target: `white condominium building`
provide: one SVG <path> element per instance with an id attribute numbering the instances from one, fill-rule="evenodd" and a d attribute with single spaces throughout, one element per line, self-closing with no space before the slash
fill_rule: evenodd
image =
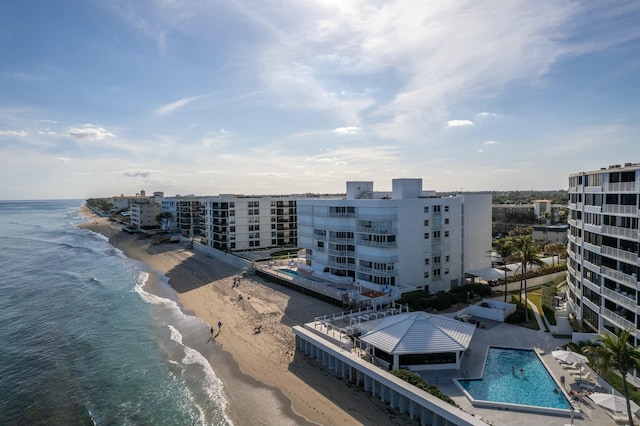
<path id="1" fill-rule="evenodd" d="M 297 217 L 296 200 L 300 197 L 291 195 L 281 196 L 274 195 L 256 196 L 250 196 L 227 194 L 222 194 L 217 197 L 210 197 L 203 199 L 204 209 L 204 233 L 207 246 L 224 251 L 243 251 L 297 245 Z"/>
<path id="2" fill-rule="evenodd" d="M 131 225 L 133 228 L 140 229 L 154 228 L 158 227 L 157 215 L 161 213 L 161 205 L 150 201 L 140 202 L 132 204 L 130 209 L 131 213 Z"/>
<path id="3" fill-rule="evenodd" d="M 632 345 L 639 345 L 640 304 L 638 275 L 640 271 L 638 222 L 640 214 L 638 204 L 640 196 L 640 163 L 622 165 L 615 165 L 598 170 L 571 174 L 569 178 L 569 229 L 567 290 L 570 306 L 584 325 L 599 333 L 615 333 L 617 328 L 630 330 L 633 337 Z"/>
<path id="4" fill-rule="evenodd" d="M 490 267 L 490 258 L 487 254 L 491 247 L 491 193 L 474 193 L 439 196 L 433 191 L 422 191 L 422 179 L 393 179 L 391 192 L 373 192 L 373 182 L 347 182 L 347 193 L 344 199 L 298 199 L 298 245 L 306 250 L 306 262 L 316 275 L 350 277 L 355 285 L 386 292 L 393 286 L 402 291 L 423 288 L 433 293 L 464 284 L 465 272 Z"/>
<path id="5" fill-rule="evenodd" d="M 171 217 L 163 219 L 161 226 L 163 230 L 180 232 L 183 236 L 190 237 L 201 235 L 202 226 L 201 222 L 202 210 L 202 201 L 203 197 L 199 197 L 194 195 L 177 195 L 174 197 L 165 197 L 162 201 L 162 213 L 170 213 Z"/>

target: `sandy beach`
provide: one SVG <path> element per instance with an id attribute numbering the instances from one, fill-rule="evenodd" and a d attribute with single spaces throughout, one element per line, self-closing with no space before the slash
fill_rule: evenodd
<path id="1" fill-rule="evenodd" d="M 158 279 L 166 276 L 183 310 L 200 318 L 213 328 L 214 339 L 209 339 L 209 345 L 216 345 L 236 362 L 240 374 L 234 374 L 232 370 L 218 371 L 213 361 L 214 368 L 224 383 L 225 393 L 230 401 L 229 416 L 238 424 L 247 424 L 255 419 L 255 424 L 275 424 L 259 416 L 247 416 L 245 411 L 255 405 L 251 393 L 241 392 L 241 375 L 247 375 L 278 395 L 283 404 L 289 404 L 282 412 L 292 412 L 310 424 L 332 425 L 375 424 L 406 424 L 407 419 L 390 412 L 379 400 L 373 399 L 353 386 L 335 377 L 313 361 L 296 352 L 291 326 L 311 321 L 316 316 L 340 311 L 337 307 L 262 280 L 254 275 L 246 275 L 234 289 L 233 283 L 240 271 L 233 267 L 190 250 L 179 244 L 151 244 L 151 239 L 140 239 L 121 230 L 121 226 L 93 215 L 87 208 L 83 210 L 91 220 L 81 227 L 105 235 L 111 243 L 129 257 L 145 263 L 153 273 L 147 290 L 153 292 Z M 205 350 L 205 356 L 214 356 Z M 218 328 L 218 320 L 223 325 Z"/>

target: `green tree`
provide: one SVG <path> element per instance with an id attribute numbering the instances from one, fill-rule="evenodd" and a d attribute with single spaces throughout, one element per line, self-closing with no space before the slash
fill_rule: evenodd
<path id="1" fill-rule="evenodd" d="M 157 223 L 158 221 L 158 225 L 162 228 L 163 223 L 165 223 L 165 218 L 168 222 L 169 221 L 173 218 L 173 214 L 170 212 L 162 212 L 155 216 Z"/>
<path id="2" fill-rule="evenodd" d="M 504 301 L 507 302 L 507 287 L 508 281 L 506 264 L 512 260 L 514 256 L 515 251 L 514 247 L 510 238 L 503 238 L 501 239 L 493 240 L 492 245 L 493 250 L 499 257 L 504 264 Z"/>
<path id="3" fill-rule="evenodd" d="M 623 390 L 626 401 L 629 424 L 633 424 L 633 414 L 631 410 L 629 386 L 626 378 L 628 373 L 634 369 L 640 368 L 640 350 L 631 346 L 628 342 L 631 333 L 627 330 L 619 330 L 615 336 L 607 334 L 601 336 L 600 344 L 588 346 L 583 349 L 587 354 L 593 354 L 596 359 L 596 364 L 602 372 L 616 371 L 621 375 L 623 383 Z"/>
<path id="4" fill-rule="evenodd" d="M 521 295 L 523 290 L 523 282 L 524 284 L 524 295 L 525 321 L 529 322 L 528 308 L 527 285 L 527 270 L 529 265 L 536 265 L 541 266 L 545 264 L 540 259 L 540 246 L 532 239 L 532 228 L 528 227 L 526 228 L 521 228 L 518 232 L 514 232 L 513 241 L 517 258 L 521 265 Z M 524 232 L 528 229 L 531 229 L 531 233 Z"/>

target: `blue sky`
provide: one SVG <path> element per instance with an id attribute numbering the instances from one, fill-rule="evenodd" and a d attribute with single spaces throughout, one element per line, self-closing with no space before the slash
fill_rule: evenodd
<path id="1" fill-rule="evenodd" d="M 176 194 L 214 195 L 219 193 L 274 194 L 344 191 L 346 180 L 374 181 L 376 190 L 388 190 L 395 177 L 422 177 L 424 188 L 442 191 L 566 189 L 569 174 L 627 162 L 640 162 L 640 1 L 486 1 L 238 0 L 76 1 L 0 0 L 0 199 L 84 198 L 136 193 L 141 189 Z"/>

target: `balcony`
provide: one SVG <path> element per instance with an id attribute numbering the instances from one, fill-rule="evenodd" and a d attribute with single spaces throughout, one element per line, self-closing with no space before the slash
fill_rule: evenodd
<path id="1" fill-rule="evenodd" d="M 629 330 L 634 330 L 637 328 L 633 322 L 629 321 L 617 314 L 603 307 L 602 310 L 601 315 L 609 320 L 618 326 L 619 328 Z"/>
<path id="2" fill-rule="evenodd" d="M 621 215 L 625 215 L 638 216 L 638 209 L 636 206 L 620 205 L 603 205 L 603 213 L 608 213 Z"/>
<path id="3" fill-rule="evenodd" d="M 335 243 L 339 243 L 354 244 L 354 238 L 343 238 L 333 237 L 329 237 L 326 239 L 330 242 Z"/>
<path id="4" fill-rule="evenodd" d="M 613 226 L 607 225 L 602 225 L 602 233 L 610 236 L 621 237 L 626 239 L 637 240 L 638 238 L 638 229 L 631 229 Z"/>
<path id="5" fill-rule="evenodd" d="M 350 257 L 355 257 L 355 251 L 351 250 L 344 250 L 328 249 L 327 252 L 328 254 L 332 255 Z"/>
<path id="6" fill-rule="evenodd" d="M 637 311 L 637 306 L 636 301 L 627 295 L 623 295 L 622 293 L 614 291 L 605 287 L 601 289 L 601 294 L 613 301 L 617 304 L 631 311 Z"/>
<path id="7" fill-rule="evenodd" d="M 610 183 L 605 185 L 607 192 L 623 192 L 638 193 L 640 190 L 636 182 L 620 182 L 616 183 Z"/>
<path id="8" fill-rule="evenodd" d="M 637 277 L 630 275 L 624 273 L 604 266 L 601 266 L 601 274 L 616 281 L 627 284 L 634 288 L 637 286 L 638 282 Z"/>
<path id="9" fill-rule="evenodd" d="M 360 272 L 375 276 L 382 276 L 386 277 L 397 276 L 397 270 L 383 270 L 367 267 L 362 266 L 358 266 L 356 271 Z"/>
<path id="10" fill-rule="evenodd" d="M 326 264 L 327 266 L 336 268 L 355 271 L 355 264 L 351 263 L 345 263 L 328 260 Z"/>
<path id="11" fill-rule="evenodd" d="M 397 230 L 393 228 L 391 229 L 387 229 L 371 227 L 363 226 L 357 226 L 357 232 L 369 234 L 387 235 L 392 234 L 396 234 Z"/>
<path id="12" fill-rule="evenodd" d="M 365 240 L 358 240 L 356 244 L 369 247 L 384 248 L 393 248 L 397 247 L 397 243 L 395 242 L 380 242 Z"/>
<path id="13" fill-rule="evenodd" d="M 601 254 L 605 254 L 605 255 L 624 261 L 628 263 L 637 264 L 638 260 L 638 253 L 623 250 L 606 246 L 602 246 L 601 250 Z"/>

